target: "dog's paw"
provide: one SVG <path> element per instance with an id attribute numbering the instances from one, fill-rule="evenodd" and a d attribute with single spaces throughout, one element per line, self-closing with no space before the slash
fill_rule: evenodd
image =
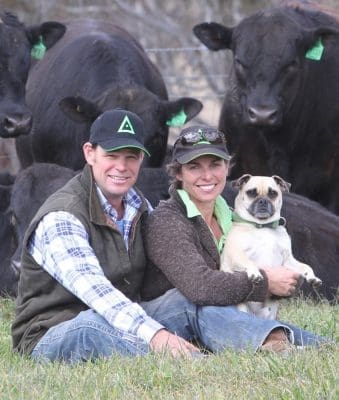
<path id="1" fill-rule="evenodd" d="M 307 279 L 307 282 L 312 285 L 312 286 L 316 288 L 321 286 L 322 284 L 322 280 L 320 280 L 320 279 L 316 277 L 312 277 L 311 279 Z"/>
<path id="2" fill-rule="evenodd" d="M 263 277 L 259 271 L 260 270 L 254 269 L 248 269 L 247 272 L 248 277 L 251 282 L 256 283 L 257 283 L 263 280 Z"/>
<path id="3" fill-rule="evenodd" d="M 315 275 L 312 269 L 310 268 L 311 267 L 307 268 L 303 275 L 306 281 L 310 284 L 315 287 L 318 287 L 322 285 L 322 281 L 318 278 Z"/>

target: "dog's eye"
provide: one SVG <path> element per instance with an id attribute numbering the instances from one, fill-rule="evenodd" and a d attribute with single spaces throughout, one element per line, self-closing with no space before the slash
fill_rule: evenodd
<path id="1" fill-rule="evenodd" d="M 253 198 L 257 197 L 258 191 L 257 193 L 257 189 L 254 188 L 254 189 L 247 190 L 246 193 L 248 197 Z"/>
<path id="2" fill-rule="evenodd" d="M 276 198 L 278 196 L 278 192 L 277 191 L 273 189 L 269 189 L 268 194 L 268 196 L 272 199 Z"/>

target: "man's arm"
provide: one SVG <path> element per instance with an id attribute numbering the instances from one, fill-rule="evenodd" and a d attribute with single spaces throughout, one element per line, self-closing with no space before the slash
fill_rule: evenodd
<path id="1" fill-rule="evenodd" d="M 88 234 L 81 222 L 70 213 L 62 212 L 54 212 L 46 215 L 40 222 L 28 245 L 30 253 L 41 266 L 62 285 L 87 305 L 107 320 L 109 324 L 120 330 L 124 334 L 134 335 L 149 343 L 157 331 L 163 328 L 163 326 L 147 316 L 142 307 L 128 299 L 122 292 L 115 288 L 105 276 L 97 258 L 89 242 Z"/>
<path id="2" fill-rule="evenodd" d="M 59 211 L 47 214 L 40 222 L 28 245 L 30 253 L 41 266 L 62 285 L 87 305 L 107 320 L 110 325 L 120 330 L 122 334 L 134 335 L 150 344 L 150 349 L 157 352 L 167 350 L 174 356 L 200 351 L 183 339 L 165 330 L 162 325 L 147 315 L 140 305 L 129 300 L 122 292 L 115 288 L 105 276 L 97 258 L 89 242 L 88 234 L 80 221 L 71 214 Z"/>

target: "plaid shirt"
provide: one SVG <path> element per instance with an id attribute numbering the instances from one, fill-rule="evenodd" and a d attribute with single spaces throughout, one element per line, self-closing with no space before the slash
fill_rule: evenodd
<path id="1" fill-rule="evenodd" d="M 70 213 L 62 211 L 48 213 L 40 222 L 32 235 L 28 244 L 28 250 L 38 264 L 62 285 L 92 309 L 105 318 L 111 326 L 121 330 L 127 339 L 129 334 L 136 336 L 149 343 L 156 332 L 164 327 L 147 315 L 141 306 L 130 301 L 122 292 L 115 288 L 105 276 L 96 256 L 89 243 L 89 237 L 82 223 Z M 141 204 L 141 200 L 134 189 L 130 190 L 123 200 L 125 206 L 124 219 L 124 242 L 128 247 L 128 239 L 132 222 Z M 117 213 L 104 196 L 98 187 L 97 189 L 104 212 L 116 223 Z"/>

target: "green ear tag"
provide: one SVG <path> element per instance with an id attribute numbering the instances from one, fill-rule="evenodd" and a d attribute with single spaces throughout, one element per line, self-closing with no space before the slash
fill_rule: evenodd
<path id="1" fill-rule="evenodd" d="M 173 116 L 170 120 L 166 121 L 166 123 L 168 126 L 177 127 L 184 125 L 187 119 L 187 115 L 184 110 L 181 110 L 180 112 Z"/>
<path id="2" fill-rule="evenodd" d="M 306 53 L 305 57 L 309 59 L 318 61 L 321 60 L 322 55 L 324 50 L 324 47 L 322 43 L 320 38 L 319 38 L 313 47 L 309 49 Z"/>
<path id="3" fill-rule="evenodd" d="M 43 43 L 42 36 L 39 36 L 39 42 L 32 47 L 31 52 L 31 56 L 36 59 L 41 60 L 44 56 L 46 51 L 46 47 Z"/>

